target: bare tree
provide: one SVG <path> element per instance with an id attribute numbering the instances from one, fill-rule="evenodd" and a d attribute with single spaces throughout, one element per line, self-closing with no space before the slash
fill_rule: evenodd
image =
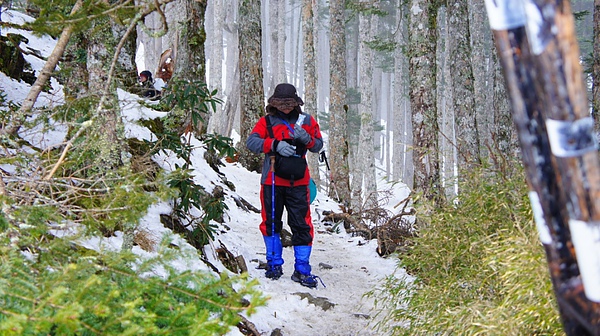
<path id="1" fill-rule="evenodd" d="M 480 162 L 479 145 L 477 130 L 477 123 L 474 100 L 474 79 L 471 64 L 471 45 L 469 29 L 468 0 L 450 0 L 447 5 L 448 21 L 448 28 L 450 63 L 451 87 L 453 91 L 453 106 L 456 134 L 456 142 L 458 153 L 458 169 L 467 169 L 472 165 Z"/>
<path id="2" fill-rule="evenodd" d="M 492 146 L 492 142 L 494 129 L 494 114 L 490 113 L 493 108 L 493 103 L 494 79 L 497 64 L 492 55 L 494 55 L 491 31 L 488 24 L 485 9 L 484 2 L 476 0 L 468 0 L 468 14 L 469 30 L 471 45 L 471 65 L 473 73 L 474 84 L 473 88 L 475 93 L 473 94 L 475 114 L 477 123 L 477 132 L 479 139 L 479 149 L 482 160 L 485 160 L 489 155 L 487 148 Z"/>
<path id="3" fill-rule="evenodd" d="M 239 122 L 239 98 L 240 92 L 239 73 L 238 56 L 239 58 L 237 18 L 237 0 L 226 0 L 226 4 L 221 5 L 225 8 L 229 8 L 232 10 L 221 10 L 222 20 L 221 27 L 223 31 L 222 39 L 227 41 L 227 58 L 224 60 L 226 72 L 225 73 L 227 86 L 223 87 L 222 83 L 220 84 L 223 91 L 218 96 L 220 99 L 226 97 L 224 105 L 219 107 L 208 123 L 207 132 L 214 133 L 229 137 L 234 129 L 234 124 L 236 120 Z M 220 58 L 223 56 L 222 50 Z M 222 42 L 221 47 L 224 47 Z"/>
<path id="4" fill-rule="evenodd" d="M 277 45 L 278 49 L 277 54 L 278 72 L 276 75 L 276 83 L 288 82 L 287 78 L 285 58 L 286 34 L 286 1 L 281 0 L 277 2 L 278 7 L 277 26 L 276 33 L 277 31 Z"/>
<path id="5" fill-rule="evenodd" d="M 377 26 L 375 16 L 367 12 L 361 12 L 359 19 L 360 42 L 359 47 L 360 71 L 359 84 L 361 99 L 359 107 L 360 113 L 360 132 L 358 146 L 357 165 L 355 166 L 352 185 L 352 209 L 360 209 L 364 198 L 364 205 L 368 208 L 374 208 L 377 204 L 377 199 L 375 169 L 373 115 L 374 115 L 373 90 L 373 73 L 374 51 L 369 47 L 368 42 L 373 40 Z"/>
<path id="6" fill-rule="evenodd" d="M 435 90 L 435 53 L 436 37 L 434 24 L 437 11 L 437 2 L 432 0 L 412 0 L 410 4 L 411 11 L 409 18 L 409 47 L 411 51 L 410 64 L 410 96 L 412 113 L 413 135 L 413 158 L 415 177 L 414 190 L 422 193 L 425 198 L 440 202 L 444 199 L 440 193 L 440 180 L 437 139 L 438 131 Z"/>
<path id="7" fill-rule="evenodd" d="M 184 0 L 185 10 L 185 17 L 184 21 L 178 24 L 184 27 L 179 29 L 179 34 L 178 38 L 175 74 L 178 78 L 184 79 L 199 80 L 206 82 L 206 64 L 204 47 L 206 39 L 206 34 L 204 26 L 206 6 L 206 1 Z"/>
<path id="8" fill-rule="evenodd" d="M 243 89 L 240 95 L 241 119 L 240 123 L 241 127 L 240 134 L 241 138 L 245 140 L 249 135 L 256 123 L 264 113 L 264 94 L 262 82 L 263 78 L 262 65 L 261 38 L 261 29 L 260 0 L 241 0 L 239 4 L 239 25 L 240 29 L 239 44 L 239 55 L 240 85 Z M 262 158 L 250 152 L 245 145 L 245 141 L 241 141 L 238 147 L 239 155 L 239 160 L 243 166 L 250 170 L 259 172 L 262 167 Z"/>
<path id="9" fill-rule="evenodd" d="M 271 93 L 279 82 L 280 83 L 281 78 L 278 78 L 279 70 L 279 58 L 278 54 L 279 46 L 278 48 L 279 24 L 278 18 L 279 16 L 279 4 L 282 0 L 268 0 L 268 18 L 269 22 L 268 27 L 269 54 L 267 57 L 268 61 L 268 76 L 269 76 L 267 88 Z"/>
<path id="10" fill-rule="evenodd" d="M 214 0 L 209 2 L 212 8 L 213 13 L 212 18 L 213 25 L 211 30 L 212 32 L 212 36 L 210 40 L 210 55 L 211 53 L 209 87 L 213 90 L 218 90 L 216 97 L 222 100 L 225 96 L 224 88 L 222 83 L 224 54 L 223 51 L 223 29 L 225 18 L 225 14 L 223 0 Z M 217 106 L 217 108 L 213 115 L 210 119 L 207 128 L 207 133 L 216 133 L 227 136 L 230 135 L 221 133 L 226 127 L 223 127 L 226 122 L 223 118 L 225 106 Z"/>
<path id="11" fill-rule="evenodd" d="M 347 205 L 350 201 L 349 173 L 348 158 L 347 125 L 346 78 L 346 69 L 345 58 L 346 48 L 345 29 L 344 0 L 330 0 L 330 75 L 329 140 L 329 146 L 332 186 L 329 193 L 331 197 Z"/>
<path id="12" fill-rule="evenodd" d="M 594 7 L 593 20 L 594 24 L 593 55 L 593 77 L 592 104 L 592 113 L 594 120 L 595 130 L 597 134 L 600 134 L 600 0 L 594 0 Z"/>
<path id="13" fill-rule="evenodd" d="M 393 172 L 392 176 L 394 180 L 401 180 L 411 189 L 413 185 L 413 175 L 412 152 L 411 148 L 412 142 L 412 129 L 409 93 L 407 89 L 409 84 L 408 75 L 408 58 L 404 51 L 403 46 L 408 45 L 408 13 L 407 4 L 402 0 L 398 0 L 397 9 L 397 28 L 395 34 L 396 47 L 394 51 L 394 105 L 393 135 L 394 139 L 393 148 Z"/>
<path id="14" fill-rule="evenodd" d="M 213 89 L 217 89 L 222 94 L 223 89 L 222 84 L 222 71 L 223 49 L 223 27 L 224 15 L 223 0 L 211 0 L 209 3 L 213 5 L 213 35 L 211 43 L 211 60 L 210 83 L 210 87 Z"/>
<path id="15" fill-rule="evenodd" d="M 318 121 L 317 104 L 317 77 L 315 51 L 314 16 L 314 9 L 316 6 L 316 0 L 302 0 L 302 21 L 304 65 L 304 103 L 305 101 L 304 111 L 310 114 Z M 320 183 L 319 164 L 317 155 L 308 155 L 309 168 L 311 172 L 311 177 L 319 187 Z"/>

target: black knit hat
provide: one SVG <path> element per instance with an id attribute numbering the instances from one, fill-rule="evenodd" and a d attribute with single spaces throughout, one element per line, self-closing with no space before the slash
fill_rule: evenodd
<path id="1" fill-rule="evenodd" d="M 300 106 L 304 105 L 304 103 L 302 99 L 297 95 L 296 88 L 291 84 L 286 83 L 282 83 L 277 85 L 272 96 L 268 99 L 268 103 L 269 101 L 270 103 L 273 98 L 293 98 L 297 101 Z"/>
<path id="2" fill-rule="evenodd" d="M 150 71 L 146 70 L 145 70 L 140 73 L 140 76 L 143 76 L 149 79 L 152 79 L 152 75 Z"/>

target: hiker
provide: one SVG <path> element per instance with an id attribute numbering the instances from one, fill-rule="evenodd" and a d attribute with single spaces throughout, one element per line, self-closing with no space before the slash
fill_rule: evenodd
<path id="1" fill-rule="evenodd" d="M 141 86 L 140 93 L 142 97 L 148 98 L 152 98 L 159 95 L 159 91 L 154 87 L 154 82 L 152 78 L 152 73 L 147 70 L 143 70 L 139 75 L 139 85 Z"/>
<path id="2" fill-rule="evenodd" d="M 292 84 L 283 83 L 277 85 L 266 107 L 266 116 L 260 118 L 254 127 L 246 142 L 247 148 L 254 153 L 264 153 L 265 157 L 262 169 L 260 193 L 262 221 L 259 227 L 264 239 L 267 255 L 267 264 L 266 277 L 275 280 L 279 279 L 283 274 L 282 244 L 280 235 L 283 225 L 282 218 L 284 206 L 287 211 L 287 221 L 292 233 L 292 243 L 295 257 L 294 270 L 291 279 L 305 286 L 313 288 L 317 286 L 317 276 L 312 275 L 309 261 L 311 253 L 314 234 L 309 201 L 309 185 L 310 177 L 305 156 L 308 151 L 318 153 L 324 146 L 319 126 L 313 117 L 301 111 L 300 107 L 304 104 Z"/>

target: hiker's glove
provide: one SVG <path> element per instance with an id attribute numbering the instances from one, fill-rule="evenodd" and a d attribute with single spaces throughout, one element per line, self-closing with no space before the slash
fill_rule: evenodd
<path id="1" fill-rule="evenodd" d="M 284 141 L 279 141 L 279 142 L 276 146 L 276 151 L 281 155 L 285 157 L 289 157 L 295 154 L 297 152 L 296 151 L 295 147 Z"/>
<path id="2" fill-rule="evenodd" d="M 312 138 L 311 137 L 306 131 L 306 130 L 299 125 L 296 125 L 294 131 L 294 138 L 296 141 L 306 145 L 311 142 Z"/>

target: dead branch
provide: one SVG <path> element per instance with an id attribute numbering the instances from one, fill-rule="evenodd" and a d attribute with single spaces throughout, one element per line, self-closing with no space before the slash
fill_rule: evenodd
<path id="1" fill-rule="evenodd" d="M 343 222 L 345 230 L 350 233 L 357 233 L 366 238 L 367 239 L 372 239 L 372 235 L 371 231 L 367 226 L 356 219 L 350 214 L 346 213 L 335 213 L 331 211 L 324 211 L 323 214 L 325 216 L 322 221 L 328 221 L 336 223 L 339 222 Z"/>
<path id="2" fill-rule="evenodd" d="M 236 204 L 242 209 L 247 212 L 252 211 L 256 213 L 260 213 L 260 210 L 255 207 L 250 203 L 243 198 L 238 196 L 233 196 L 233 198 Z"/>
<path id="3" fill-rule="evenodd" d="M 239 314 L 237 316 L 241 318 L 241 320 L 237 325 L 238 329 L 243 335 L 252 336 L 259 336 L 262 334 L 256 329 L 255 325 L 243 316 Z"/>
<path id="4" fill-rule="evenodd" d="M 20 108 L 17 112 L 13 122 L 7 127 L 0 129 L 0 134 L 5 135 L 12 135 L 16 134 L 26 119 L 39 95 L 55 68 L 59 60 L 62 56 L 73 31 L 74 27 L 72 24 L 63 29 L 58 41 L 47 61 L 44 65 L 34 84 L 31 88 Z M 73 7 L 71 11 L 71 15 L 79 11 L 83 4 L 83 0 L 78 0 Z"/>
<path id="5" fill-rule="evenodd" d="M 397 251 L 397 247 L 408 245 L 408 238 L 414 237 L 415 231 L 411 222 L 404 217 L 416 214 L 414 209 L 406 210 L 410 198 L 408 197 L 396 205 L 396 207 L 405 202 L 401 212 L 393 215 L 386 209 L 379 207 L 368 209 L 363 209 L 359 214 L 360 218 L 345 212 L 339 213 L 328 211 L 323 212 L 324 217 L 323 221 L 335 222 L 343 222 L 347 233 L 358 234 L 366 239 L 377 239 L 378 244 L 377 251 L 380 256 L 384 256 Z M 374 227 L 368 227 L 365 222 L 375 223 Z"/>

